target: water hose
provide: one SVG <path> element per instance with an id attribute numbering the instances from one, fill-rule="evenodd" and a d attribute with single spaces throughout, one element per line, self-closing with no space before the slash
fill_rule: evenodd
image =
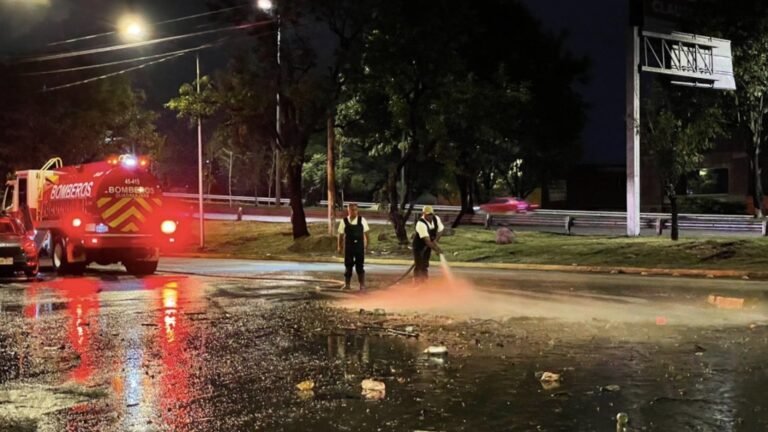
<path id="1" fill-rule="evenodd" d="M 415 266 L 415 261 L 407 270 L 404 274 L 399 277 L 395 282 L 391 284 L 391 286 L 395 286 L 401 282 L 414 270 Z M 422 253 L 422 255 L 426 255 L 427 251 L 431 249 L 427 246 Z M 442 254 L 438 254 L 438 256 L 440 255 Z"/>

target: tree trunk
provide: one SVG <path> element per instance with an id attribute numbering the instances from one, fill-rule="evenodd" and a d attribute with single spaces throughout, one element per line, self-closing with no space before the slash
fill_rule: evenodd
<path id="1" fill-rule="evenodd" d="M 310 236 L 307 224 L 302 199 L 302 182 L 303 158 L 299 157 L 291 157 L 287 167 L 288 175 L 288 180 L 287 184 L 290 201 L 292 230 L 294 239 Z"/>
<path id="2" fill-rule="evenodd" d="M 397 179 L 398 175 L 398 170 L 390 170 L 388 182 L 389 204 L 389 217 L 394 229 L 398 242 L 402 245 L 406 245 L 408 242 L 405 220 L 400 212 L 398 204 Z"/>
<path id="3" fill-rule="evenodd" d="M 666 193 L 670 203 L 671 219 L 671 227 L 670 231 L 671 235 L 671 240 L 676 241 L 679 239 L 679 218 L 676 192 L 674 184 L 668 184 L 666 189 Z"/>
<path id="4" fill-rule="evenodd" d="M 541 187 L 541 199 L 540 197 L 541 204 L 541 208 L 551 208 L 550 191 L 548 176 L 542 176 Z"/>
<path id="5" fill-rule="evenodd" d="M 754 201 L 757 217 L 761 218 L 765 215 L 763 202 L 764 192 L 762 181 L 762 171 L 760 158 L 761 154 L 761 149 L 759 143 L 754 143 L 754 171 L 755 181 L 754 190 L 755 188 L 754 197 Z"/>
<path id="6" fill-rule="evenodd" d="M 457 186 L 459 190 L 461 203 L 460 212 L 452 224 L 452 228 L 457 228 L 461 224 L 463 216 L 469 214 L 474 214 L 474 205 L 472 191 L 472 183 L 470 177 L 460 174 L 456 174 L 456 180 Z"/>
<path id="7" fill-rule="evenodd" d="M 763 125 L 764 119 L 763 115 L 764 109 L 764 101 L 761 95 L 759 102 L 759 106 L 758 113 L 752 113 L 750 128 L 752 133 L 753 159 L 752 163 L 755 177 L 755 189 L 753 197 L 756 211 L 756 216 L 760 218 L 764 217 L 764 207 L 763 203 L 764 193 L 762 181 L 762 173 L 760 157 L 763 138 Z"/>

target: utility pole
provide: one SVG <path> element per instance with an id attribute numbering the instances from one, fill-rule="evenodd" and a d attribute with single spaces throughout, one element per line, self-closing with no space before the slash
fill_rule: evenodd
<path id="1" fill-rule="evenodd" d="M 198 133 L 198 194 L 199 228 L 199 235 L 200 241 L 199 245 L 200 249 L 204 249 L 205 245 L 204 209 L 203 194 L 203 156 L 202 133 L 202 119 L 200 113 L 198 113 L 197 125 Z M 200 96 L 200 68 L 199 53 L 196 53 L 196 89 L 198 97 Z"/>
<path id="2" fill-rule="evenodd" d="M 333 114 L 329 114 L 327 121 L 327 190 L 328 212 L 328 234 L 332 236 L 335 234 L 335 200 L 336 196 L 335 173 L 335 157 L 334 153 L 335 147 L 335 119 Z"/>
<path id="3" fill-rule="evenodd" d="M 629 23 L 627 31 L 626 102 L 626 175 L 627 182 L 626 193 L 626 210 L 627 236 L 632 237 L 640 236 L 641 223 L 640 218 L 640 161 L 641 157 L 640 146 L 640 36 L 643 14 L 642 0 L 629 0 Z"/>

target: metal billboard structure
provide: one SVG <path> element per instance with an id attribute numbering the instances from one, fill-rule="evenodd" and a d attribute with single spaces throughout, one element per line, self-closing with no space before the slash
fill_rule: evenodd
<path id="1" fill-rule="evenodd" d="M 642 31 L 642 59 L 641 68 L 643 72 L 659 73 L 671 76 L 675 84 L 709 88 L 720 90 L 736 90 L 732 61 L 731 42 L 726 40 L 691 34 L 675 32 L 666 34 L 649 31 Z"/>
<path id="2" fill-rule="evenodd" d="M 640 216 L 640 72 L 663 74 L 670 77 L 672 84 L 721 90 L 736 90 L 733 70 L 731 46 L 730 41 L 711 37 L 663 30 L 657 31 L 643 29 L 644 13 L 642 0 L 630 0 L 630 23 L 627 34 L 626 152 L 627 158 L 627 235 L 631 237 L 639 236 L 641 227 Z M 670 7 L 676 4 L 674 0 L 665 0 L 669 5 L 658 6 L 665 1 L 657 0 L 651 3 L 656 7 L 655 12 L 670 10 L 677 13 L 686 9 Z M 685 7 L 689 7 L 694 0 L 678 0 Z M 664 23 L 660 28 L 671 27 L 670 23 Z"/>

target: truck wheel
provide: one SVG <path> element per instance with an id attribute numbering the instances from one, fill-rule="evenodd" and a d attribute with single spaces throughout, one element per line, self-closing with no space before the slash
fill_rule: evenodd
<path id="1" fill-rule="evenodd" d="M 135 276 L 145 276 L 153 274 L 156 272 L 158 265 L 158 261 L 126 261 L 123 263 L 126 268 L 127 272 Z"/>
<path id="2" fill-rule="evenodd" d="M 53 268 L 57 274 L 61 275 L 65 275 L 69 273 L 69 268 L 66 255 L 66 249 L 64 243 L 62 239 L 56 239 L 54 242 L 52 256 L 52 262 Z"/>
<path id="3" fill-rule="evenodd" d="M 66 249 L 63 239 L 57 239 L 54 244 L 53 248 L 52 259 L 53 267 L 59 276 L 68 275 L 81 275 L 85 272 L 86 264 L 84 263 L 69 263 L 67 259 Z"/>

